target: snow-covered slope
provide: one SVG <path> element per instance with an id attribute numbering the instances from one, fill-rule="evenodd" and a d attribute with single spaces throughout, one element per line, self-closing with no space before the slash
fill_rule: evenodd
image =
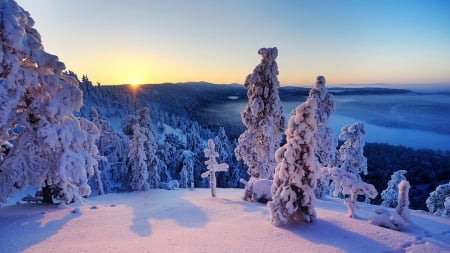
<path id="1" fill-rule="evenodd" d="M 269 221 L 268 210 L 264 204 L 241 201 L 242 189 L 218 189 L 216 200 L 210 197 L 209 189 L 168 191 L 164 190 L 155 190 L 122 194 L 110 194 L 86 199 L 84 205 L 62 209 L 47 205 L 25 204 L 5 206 L 0 209 L 0 252 L 97 252 L 162 252 L 228 252 L 232 253 L 247 252 L 379 252 L 450 252 L 450 219 L 435 217 L 428 214 L 417 212 L 412 213 L 412 224 L 403 232 L 395 231 L 369 224 L 367 220 L 371 217 L 375 207 L 361 203 L 361 209 L 357 210 L 362 219 L 351 219 L 346 216 L 346 209 L 341 200 L 333 199 L 319 200 L 316 208 L 318 219 L 312 223 L 279 228 L 272 226 Z"/>

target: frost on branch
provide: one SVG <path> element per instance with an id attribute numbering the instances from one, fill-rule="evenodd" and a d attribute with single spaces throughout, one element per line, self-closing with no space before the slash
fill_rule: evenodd
<path id="1" fill-rule="evenodd" d="M 216 197 L 216 178 L 215 173 L 217 172 L 224 171 L 228 171 L 228 164 L 224 163 L 218 164 L 217 160 L 215 159 L 219 156 L 218 154 L 215 150 L 215 144 L 213 140 L 209 138 L 208 143 L 208 147 L 204 151 L 206 159 L 207 158 L 209 158 L 205 163 L 207 166 L 208 171 L 205 172 L 201 174 L 201 177 L 204 178 L 209 176 L 210 180 L 211 195 L 212 197 Z"/>
<path id="2" fill-rule="evenodd" d="M 316 216 L 314 208 L 316 199 L 314 193 L 317 181 L 314 153 L 315 141 L 314 135 L 317 129 L 315 117 L 316 106 L 316 101 L 308 98 L 307 101 L 298 106 L 291 114 L 286 133 L 287 143 L 278 149 L 275 155 L 278 165 L 276 166 L 272 189 L 272 200 L 268 204 L 272 224 L 276 226 L 285 225 L 292 221 L 312 222 Z"/>
<path id="3" fill-rule="evenodd" d="M 346 171 L 340 168 L 334 167 L 328 169 L 330 176 L 334 183 L 334 187 L 333 196 L 338 196 L 340 192 L 345 195 L 350 195 L 350 198 L 345 198 L 344 202 L 348 208 L 348 213 L 349 217 L 353 218 L 357 217 L 355 210 L 358 207 L 356 203 L 357 197 L 359 195 L 365 195 L 372 199 L 376 197 L 378 193 L 373 185 L 363 182 L 354 174 Z"/>
<path id="4" fill-rule="evenodd" d="M 339 139 L 344 141 L 339 150 L 339 167 L 344 170 L 348 172 L 352 173 L 356 175 L 360 178 L 360 172 L 367 176 L 367 160 L 364 154 L 364 147 L 365 143 L 364 138 L 366 132 L 365 131 L 364 125 L 361 121 L 353 124 L 345 126 L 341 129 L 341 133 Z"/>
<path id="5" fill-rule="evenodd" d="M 428 209 L 430 213 L 431 213 L 438 216 L 449 216 L 450 210 L 450 206 L 447 199 L 450 197 L 450 183 L 446 184 L 445 184 L 437 186 L 436 190 L 430 193 L 430 196 L 427 198 L 426 203 Z"/>
<path id="6" fill-rule="evenodd" d="M 98 153 L 95 141 L 99 136 L 99 132 L 93 123 L 82 118 L 78 118 L 73 115 L 73 111 L 79 111 L 82 105 L 82 93 L 75 79 L 63 74 L 65 67 L 59 60 L 57 56 L 44 52 L 39 33 L 33 28 L 34 22 L 30 15 L 13 1 L 0 1 L 0 21 L 2 46 L 0 52 L 0 143 L 10 142 L 14 145 L 0 163 L 0 201 L 5 201 L 7 197 L 14 195 L 16 191 L 25 189 L 29 186 L 34 186 L 39 188 L 54 187 L 60 189 L 60 195 L 63 204 L 68 203 L 90 194 L 91 190 L 87 182 L 88 175 L 92 175 L 97 165 Z"/>
<path id="7" fill-rule="evenodd" d="M 392 208 L 397 206 L 398 194 L 398 186 L 401 181 L 406 179 L 405 174 L 408 172 L 405 170 L 398 170 L 391 175 L 391 178 L 388 183 L 388 187 L 384 190 L 381 193 L 381 197 L 383 201 L 380 206 L 386 207 L 390 207 Z"/>
<path id="8" fill-rule="evenodd" d="M 258 52 L 262 57 L 261 63 L 255 68 L 252 74 L 248 75 L 244 84 L 247 89 L 248 103 L 246 109 L 241 113 L 242 121 L 247 129 L 240 135 L 235 152 L 236 158 L 243 161 L 248 167 L 248 173 L 250 177 L 272 179 L 276 162 L 273 155 L 279 146 L 285 126 L 285 121 L 281 104 L 278 93 L 279 84 L 278 77 L 278 67 L 275 60 L 279 51 L 275 48 L 261 48 Z"/>

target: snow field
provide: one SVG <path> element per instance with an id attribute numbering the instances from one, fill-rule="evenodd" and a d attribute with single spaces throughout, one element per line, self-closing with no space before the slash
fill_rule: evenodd
<path id="1" fill-rule="evenodd" d="M 241 200 L 242 189 L 218 189 L 217 198 L 211 198 L 209 189 L 182 190 L 170 191 L 157 189 L 146 192 L 111 194 L 85 199 L 85 203 L 77 207 L 73 206 L 65 209 L 59 209 L 49 205 L 24 204 L 7 206 L 0 208 L 0 252 L 130 252 L 219 252 L 314 252 L 450 252 L 450 219 L 436 217 L 420 212 L 411 212 L 412 224 L 402 232 L 395 231 L 369 224 L 367 220 L 371 217 L 376 206 L 359 203 L 358 213 L 361 219 L 351 219 L 346 216 L 347 209 L 340 199 L 317 200 L 317 219 L 309 224 L 299 224 L 277 228 L 270 224 L 268 208 L 263 204 Z"/>

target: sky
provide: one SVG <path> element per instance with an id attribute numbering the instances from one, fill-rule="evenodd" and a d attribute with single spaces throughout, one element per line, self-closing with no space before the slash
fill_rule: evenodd
<path id="1" fill-rule="evenodd" d="M 371 84 L 378 83 L 401 84 L 450 84 L 450 0 L 365 0 L 341 0 L 294 1 L 284 0 L 132 0 L 15 0 L 29 12 L 36 23 L 35 27 L 41 35 L 46 52 L 57 55 L 67 68 L 80 75 L 87 75 L 91 81 L 105 84 L 156 83 L 171 82 L 204 81 L 216 83 L 242 83 L 262 58 L 256 53 L 260 47 L 278 47 L 278 61 L 280 85 L 309 85 L 314 83 L 317 75 L 325 75 L 329 84 Z"/>

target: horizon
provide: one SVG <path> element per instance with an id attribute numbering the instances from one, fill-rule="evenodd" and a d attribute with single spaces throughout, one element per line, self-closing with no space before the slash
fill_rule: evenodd
<path id="1" fill-rule="evenodd" d="M 17 0 L 18 4 L 28 12 L 36 23 L 35 27 L 41 35 L 45 51 L 57 55 L 67 68 L 80 76 L 87 75 L 91 81 L 109 85 L 120 84 L 168 83 L 187 82 L 191 80 L 205 80 L 210 83 L 233 83 L 242 84 L 247 76 L 262 59 L 257 53 L 258 48 L 275 46 L 280 50 L 277 60 L 280 73 L 278 77 L 282 85 L 307 86 L 314 84 L 317 75 L 324 75 L 331 87 L 349 83 L 373 85 L 379 83 L 398 85 L 404 84 L 437 85 L 450 84 L 450 34 L 448 30 L 450 19 L 446 12 L 450 7 L 450 2 L 441 0 L 427 1 L 404 0 L 394 1 L 300 1 L 296 2 L 263 0 L 258 2 L 233 0 L 222 2 L 196 0 L 188 3 L 180 0 L 160 1 L 137 0 L 125 5 L 119 0 L 76 1 L 64 0 Z"/>

